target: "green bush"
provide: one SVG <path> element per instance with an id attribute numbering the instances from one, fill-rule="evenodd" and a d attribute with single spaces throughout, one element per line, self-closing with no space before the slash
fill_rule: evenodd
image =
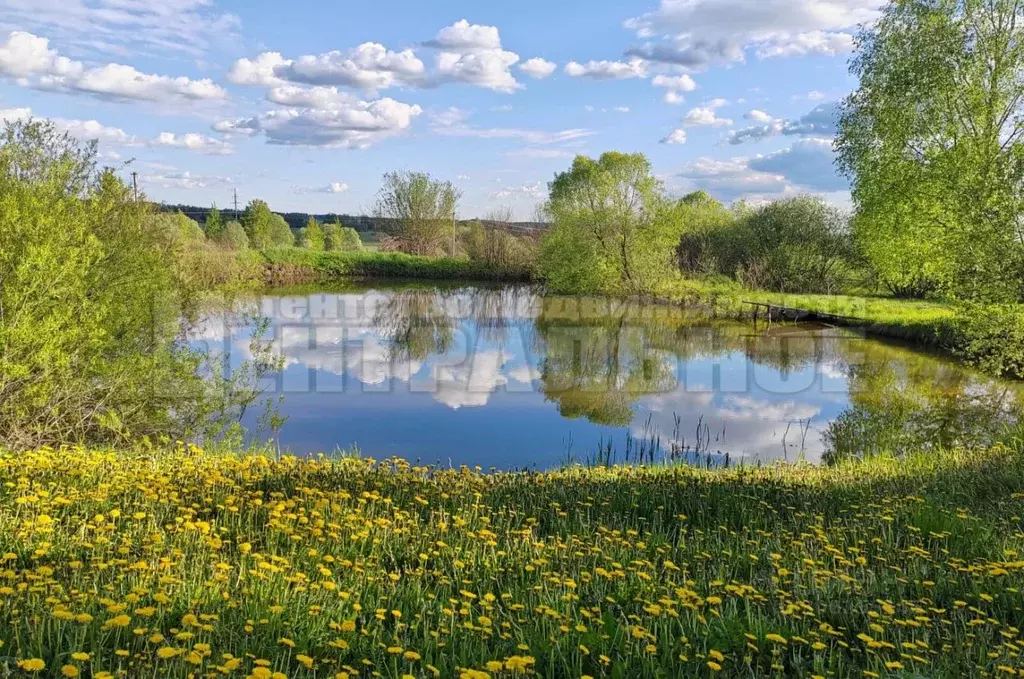
<path id="1" fill-rule="evenodd" d="M 196 371 L 202 358 L 178 342 L 185 269 L 178 259 L 181 252 L 202 241 L 180 215 L 147 216 L 147 203 L 133 200 L 129 188 L 111 171 L 95 168 L 95 143 L 84 147 L 69 136 L 58 134 L 51 123 L 29 121 L 6 125 L 0 148 L 0 447 L 19 448 L 75 442 L 102 444 L 147 435 L 181 435 L 194 428 L 210 414 L 209 390 Z"/>
<path id="2" fill-rule="evenodd" d="M 985 372 L 1024 378 L 1024 306 L 1016 304 L 970 304 L 959 307 L 950 327 L 947 343 L 954 353 Z"/>
<path id="3" fill-rule="evenodd" d="M 381 278 L 495 280 L 522 281 L 530 280 L 531 272 L 527 270 L 500 270 L 486 264 L 462 259 L 425 257 L 401 253 L 347 252 L 318 252 L 301 249 L 272 249 L 263 252 L 264 261 L 269 266 L 309 273 L 320 279 L 351 278 Z"/>
<path id="4" fill-rule="evenodd" d="M 296 235 L 296 244 L 305 248 L 316 251 L 321 251 L 325 249 L 325 233 L 319 222 L 314 217 L 310 217 L 305 225 Z"/>
<path id="5" fill-rule="evenodd" d="M 225 226 L 221 212 L 214 206 L 210 210 L 207 214 L 203 226 L 203 228 L 208 239 L 218 239 L 223 235 Z"/>
<path id="6" fill-rule="evenodd" d="M 238 221 L 231 221 L 225 227 L 223 233 L 218 240 L 224 246 L 234 250 L 245 250 L 249 248 L 249 240 L 243 227 Z"/>
<path id="7" fill-rule="evenodd" d="M 340 230 L 340 243 L 339 250 L 347 252 L 359 252 L 363 250 L 363 244 L 359 234 L 356 230 L 350 227 L 342 227 Z"/>
<path id="8" fill-rule="evenodd" d="M 479 222 L 472 222 L 462 236 L 462 247 L 471 261 L 487 264 L 498 269 L 517 269 L 528 270 L 536 267 L 539 250 L 538 241 L 528 236 L 517 236 L 501 228 L 486 228 Z"/>
<path id="9" fill-rule="evenodd" d="M 280 214 L 272 213 L 269 223 L 269 238 L 271 247 L 285 247 L 295 245 L 295 238 L 290 227 L 285 219 Z"/>
<path id="10" fill-rule="evenodd" d="M 777 201 L 752 210 L 742 205 L 730 211 L 709 198 L 699 196 L 692 200 L 684 199 L 682 209 L 685 228 L 678 250 L 680 266 L 684 272 L 700 276 L 727 275 L 749 288 L 781 292 L 836 294 L 861 282 L 862 274 L 846 221 L 837 209 L 816 198 L 800 197 Z"/>

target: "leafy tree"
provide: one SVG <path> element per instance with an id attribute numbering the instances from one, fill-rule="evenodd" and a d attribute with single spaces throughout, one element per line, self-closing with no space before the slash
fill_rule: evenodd
<path id="1" fill-rule="evenodd" d="M 239 222 L 234 220 L 227 223 L 224 229 L 224 232 L 219 239 L 219 242 L 233 250 L 244 250 L 249 248 L 249 242 L 245 230 Z"/>
<path id="2" fill-rule="evenodd" d="M 738 222 L 741 230 L 734 242 L 738 242 L 741 259 L 736 265 L 736 275 L 746 286 L 777 291 L 834 294 L 848 286 L 854 274 L 855 260 L 853 248 L 845 218 L 839 210 L 814 197 L 796 197 L 770 203 L 754 211 Z"/>
<path id="3" fill-rule="evenodd" d="M 133 200 L 130 189 L 110 170 L 97 170 L 95 143 L 84 146 L 45 121 L 8 123 L 0 139 L 0 445 L 18 449 L 48 444 L 112 442 L 159 434 L 181 435 L 207 414 L 207 388 L 197 372 L 199 356 L 179 344 L 181 288 L 175 276 L 176 253 L 189 229 L 160 230 L 146 224 L 147 203 Z M 182 225 L 176 214 L 165 217 Z"/>
<path id="4" fill-rule="evenodd" d="M 273 247 L 288 247 L 295 245 L 295 239 L 291 229 L 286 220 L 280 214 L 272 213 L 270 220 L 270 240 Z"/>
<path id="5" fill-rule="evenodd" d="M 702 190 L 687 195 L 680 199 L 680 217 L 684 231 L 678 247 L 679 266 L 688 275 L 705 276 L 717 274 L 733 275 L 738 264 L 740 244 L 735 242 L 738 235 L 737 214 Z"/>
<path id="6" fill-rule="evenodd" d="M 633 293 L 653 290 L 659 282 L 671 272 L 672 254 L 681 232 L 678 209 L 663 196 L 662 186 L 652 174 L 650 162 L 643 154 L 608 152 L 596 160 L 583 156 L 577 156 L 570 170 L 557 175 L 549 185 L 550 197 L 547 209 L 555 222 L 543 241 L 540 262 L 541 272 L 554 289 L 566 292 L 607 291 L 619 290 Z"/>
<path id="7" fill-rule="evenodd" d="M 358 252 L 363 250 L 363 244 L 359 234 L 354 228 L 348 227 L 342 227 L 340 230 L 341 245 L 340 249 L 347 252 Z"/>
<path id="8" fill-rule="evenodd" d="M 265 201 L 258 199 L 253 199 L 246 207 L 241 217 L 240 222 L 244 229 L 251 247 L 258 250 L 267 249 L 275 244 L 272 236 L 273 220 L 274 215 Z"/>
<path id="9" fill-rule="evenodd" d="M 342 249 L 342 244 L 341 227 L 340 222 L 337 220 L 323 225 L 324 243 L 324 249 L 328 251 L 336 251 Z"/>
<path id="10" fill-rule="evenodd" d="M 325 249 L 325 232 L 316 219 L 311 216 L 308 220 L 306 226 L 300 230 L 298 241 L 299 245 L 306 248 L 317 251 L 321 251 Z"/>
<path id="11" fill-rule="evenodd" d="M 190 247 L 205 240 L 207 236 L 197 222 L 179 211 L 174 213 L 165 212 L 146 215 L 143 220 L 146 228 L 152 231 L 170 247 Z"/>
<path id="12" fill-rule="evenodd" d="M 512 218 L 511 208 L 502 208 L 489 214 L 485 217 L 488 227 L 479 221 L 471 222 L 463 235 L 463 247 L 470 260 L 487 264 L 499 270 L 532 270 L 536 264 L 538 253 L 538 240 L 528 235 L 516 235 L 509 231 Z"/>
<path id="13" fill-rule="evenodd" d="M 852 180 L 856 215 L 853 225 L 856 239 L 885 285 L 898 294 L 923 295 L 937 289 L 954 298 L 981 301 L 1016 300 L 1021 294 L 1022 250 L 1024 246 L 1021 193 L 1024 182 L 1024 150 L 1021 145 L 1024 97 L 1024 0 L 894 0 L 887 5 L 879 21 L 864 29 L 856 38 L 856 54 L 850 68 L 861 84 L 842 104 L 838 141 L 839 166 Z"/>
<path id="14" fill-rule="evenodd" d="M 214 205 L 207 214 L 204 225 L 207 238 L 212 239 L 217 239 L 223 234 L 225 226 L 221 213 Z"/>
<path id="15" fill-rule="evenodd" d="M 432 179 L 429 174 L 404 171 L 384 174 L 383 185 L 378 194 L 374 212 L 378 219 L 392 220 L 398 224 L 398 231 L 392 235 L 399 249 L 412 254 L 425 255 L 436 255 L 449 252 L 454 241 L 454 223 L 458 202 L 462 194 L 451 182 Z"/>

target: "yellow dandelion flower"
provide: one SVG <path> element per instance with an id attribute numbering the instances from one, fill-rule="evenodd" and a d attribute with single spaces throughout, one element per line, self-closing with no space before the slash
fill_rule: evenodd
<path id="1" fill-rule="evenodd" d="M 44 660 L 39 658 L 33 658 L 20 661 L 16 665 L 26 672 L 39 672 L 45 669 L 46 665 Z"/>

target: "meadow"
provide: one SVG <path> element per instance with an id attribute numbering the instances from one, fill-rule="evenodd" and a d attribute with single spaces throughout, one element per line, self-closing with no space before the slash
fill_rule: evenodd
<path id="1" fill-rule="evenodd" d="M 519 677 L 805 676 L 809 677 L 1016 676 L 1022 669 L 1024 452 L 1018 445 L 843 463 L 831 467 L 777 466 L 710 471 L 689 467 L 575 467 L 544 473 L 501 473 L 416 467 L 402 460 L 294 458 L 207 452 L 185 444 L 112 452 L 78 449 L 0 455 L 0 657 L 3 676 L 157 677 Z"/>

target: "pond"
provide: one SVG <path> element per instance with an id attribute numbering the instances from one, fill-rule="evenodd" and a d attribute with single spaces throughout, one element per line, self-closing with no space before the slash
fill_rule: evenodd
<path id="1" fill-rule="evenodd" d="M 281 358 L 283 369 L 263 385 L 287 421 L 277 433 L 260 429 L 260 412 L 247 411 L 242 424 L 265 439 L 272 434 L 283 451 L 297 454 L 352 452 L 375 458 L 399 456 L 418 463 L 504 469 L 549 468 L 569 463 L 679 461 L 716 466 L 781 460 L 818 462 L 843 456 L 992 440 L 1017 421 L 1024 402 L 1019 385 L 983 377 L 944 357 L 867 337 L 857 331 L 812 324 L 776 324 L 769 328 L 710 318 L 698 311 L 618 300 L 544 295 L 529 287 L 376 284 L 312 289 L 274 290 L 226 312 L 209 313 L 195 329 L 192 342 L 228 356 L 234 368 L 253 357 L 254 329 L 265 325 L 264 338 Z"/>

